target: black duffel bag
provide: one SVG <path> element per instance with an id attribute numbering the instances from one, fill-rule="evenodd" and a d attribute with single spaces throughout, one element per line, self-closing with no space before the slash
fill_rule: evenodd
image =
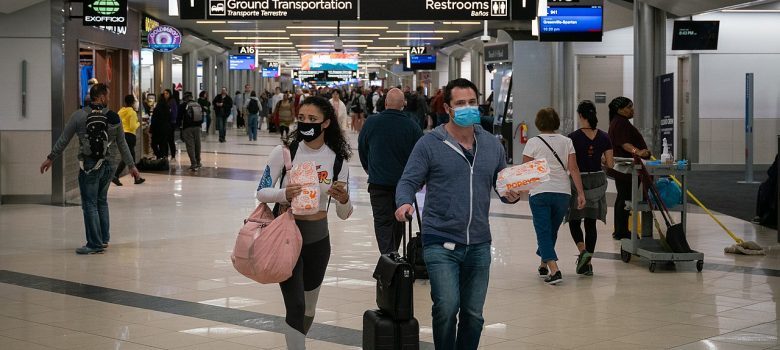
<path id="1" fill-rule="evenodd" d="M 145 157 L 140 159 L 136 166 L 139 171 L 169 171 L 169 161 L 166 159 L 153 159 Z"/>
<path id="2" fill-rule="evenodd" d="M 413 318 L 413 294 L 414 272 L 413 268 L 405 256 L 400 255 L 397 251 L 381 255 L 374 272 L 373 277 L 377 280 L 376 295 L 376 302 L 381 311 L 396 321 L 404 321 Z M 406 233 L 404 233 L 403 242 L 404 254 L 406 254 Z M 408 217 L 409 227 L 409 232 L 412 233 L 412 228 L 411 217 Z"/>

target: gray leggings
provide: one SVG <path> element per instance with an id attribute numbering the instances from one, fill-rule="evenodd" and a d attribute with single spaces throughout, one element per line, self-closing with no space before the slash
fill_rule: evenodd
<path id="1" fill-rule="evenodd" d="M 303 245 L 300 256 L 290 278 L 280 284 L 286 309 L 286 323 L 303 334 L 307 334 L 313 322 L 320 287 L 324 278 L 331 251 L 328 228 L 327 219 L 316 221 L 296 221 L 303 238 Z"/>

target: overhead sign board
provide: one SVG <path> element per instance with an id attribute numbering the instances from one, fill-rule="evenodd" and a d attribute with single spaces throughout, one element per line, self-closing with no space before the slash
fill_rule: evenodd
<path id="1" fill-rule="evenodd" d="M 150 31 L 147 37 L 149 49 L 150 48 L 156 51 L 165 52 L 169 52 L 175 50 L 180 47 L 182 37 L 180 31 L 173 27 L 166 25 L 160 25 Z"/>
<path id="2" fill-rule="evenodd" d="M 291 20 L 440 20 L 529 20 L 536 17 L 537 0 L 180 0 L 179 5 L 180 19 L 245 20 L 267 20 L 272 19 Z"/>
<path id="3" fill-rule="evenodd" d="M 484 45 L 484 63 L 511 62 L 511 56 L 509 52 L 509 43 L 502 43 L 504 44 L 490 45 Z"/>
<path id="4" fill-rule="evenodd" d="M 510 20 L 510 15 L 510 0 L 381 0 L 361 0 L 360 20 Z M 516 0 L 511 2 L 522 2 L 522 0 Z"/>
<path id="5" fill-rule="evenodd" d="M 127 0 L 83 0 L 83 25 L 88 26 L 127 26 Z"/>
<path id="6" fill-rule="evenodd" d="M 357 78 L 357 71 L 351 70 L 316 71 L 306 70 L 293 70 L 292 78 L 304 82 L 330 82 L 349 81 Z"/>
<path id="7" fill-rule="evenodd" d="M 266 20 L 270 19 L 289 20 L 320 20 L 324 18 L 331 20 L 354 20 L 358 18 L 358 0 L 199 0 L 192 1 L 180 1 L 180 15 L 184 13 L 184 19 L 203 19 Z"/>

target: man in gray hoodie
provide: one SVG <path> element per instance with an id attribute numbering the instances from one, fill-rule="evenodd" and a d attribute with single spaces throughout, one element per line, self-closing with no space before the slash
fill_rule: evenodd
<path id="1" fill-rule="evenodd" d="M 420 139 L 411 154 L 397 188 L 396 199 L 396 220 L 403 221 L 412 214 L 415 193 L 426 183 L 427 189 L 422 224 L 423 252 L 429 275 L 431 288 L 434 344 L 437 349 L 477 349 L 484 321 L 482 314 L 488 286 L 491 257 L 491 236 L 488 218 L 490 203 L 498 172 L 506 167 L 504 149 L 495 137 L 481 128 L 476 86 L 468 80 L 460 78 L 449 82 L 444 93 L 444 106 L 452 121 L 435 129 Z M 520 197 L 520 193 L 512 192 L 501 198 L 504 203 L 516 203 Z"/>
<path id="2" fill-rule="evenodd" d="M 124 162 L 128 164 L 130 172 L 136 179 L 139 175 L 131 153 L 125 140 L 122 124 L 118 114 L 108 109 L 108 87 L 104 84 L 98 83 L 90 89 L 90 104 L 72 114 L 62 134 L 53 147 L 51 152 L 40 168 L 42 174 L 51 167 L 54 160 L 61 155 L 75 134 L 79 139 L 79 150 L 78 157 L 80 164 L 80 169 L 78 179 L 84 220 L 86 231 L 86 245 L 76 250 L 77 254 L 91 254 L 102 253 L 108 246 L 110 235 L 109 214 L 107 198 L 107 193 L 114 171 L 108 161 L 112 155 L 107 153 L 101 158 L 95 154 L 92 148 L 87 127 L 87 120 L 92 111 L 104 113 L 106 125 L 104 145 L 107 150 L 111 149 L 108 145 L 116 143 L 118 149 Z"/>

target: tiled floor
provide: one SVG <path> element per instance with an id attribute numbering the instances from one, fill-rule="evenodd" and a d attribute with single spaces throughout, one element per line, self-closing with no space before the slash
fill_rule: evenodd
<path id="1" fill-rule="evenodd" d="M 0 271 L 0 322 L 0 349 L 281 349 L 286 346 L 279 319 L 285 313 L 278 285 L 259 285 L 234 272 L 229 257 L 238 228 L 256 204 L 253 196 L 259 171 L 278 138 L 263 133 L 256 144 L 233 133 L 226 144 L 216 143 L 212 135 L 204 145 L 204 169 L 199 177 L 188 173 L 186 152 L 178 157 L 184 170 L 172 174 L 144 174 L 148 182 L 139 186 L 127 185 L 111 188 L 112 237 L 110 250 L 104 255 L 78 256 L 72 250 L 83 243 L 83 226 L 80 206 L 7 205 L 0 207 Z M 692 263 L 678 263 L 675 270 L 662 264 L 654 274 L 636 257 L 627 265 L 615 257 L 620 245 L 610 238 L 611 228 L 599 223 L 598 259 L 594 260 L 595 277 L 580 277 L 574 274 L 575 249 L 564 226 L 557 246 L 565 281 L 556 287 L 544 285 L 536 275 L 535 241 L 527 201 L 511 207 L 494 200 L 492 208 L 493 260 L 481 347 L 492 349 L 779 349 L 776 289 L 780 289 L 780 261 L 776 256 L 758 257 L 725 255 L 722 248 L 734 242 L 707 216 L 698 212 L 689 216 L 688 234 L 692 247 L 705 253 L 705 271 L 697 273 Z M 374 306 L 374 281 L 371 276 L 377 257 L 365 176 L 356 157 L 349 162 L 352 197 L 357 206 L 353 217 L 343 223 L 332 214 L 330 225 L 333 250 L 308 349 L 347 349 L 359 347 L 363 312 Z M 415 285 L 415 312 L 420 324 L 424 348 L 432 348 L 429 285 L 423 280 Z M 720 219 L 740 235 L 769 247 L 776 239 L 776 232 L 722 215 Z"/>

